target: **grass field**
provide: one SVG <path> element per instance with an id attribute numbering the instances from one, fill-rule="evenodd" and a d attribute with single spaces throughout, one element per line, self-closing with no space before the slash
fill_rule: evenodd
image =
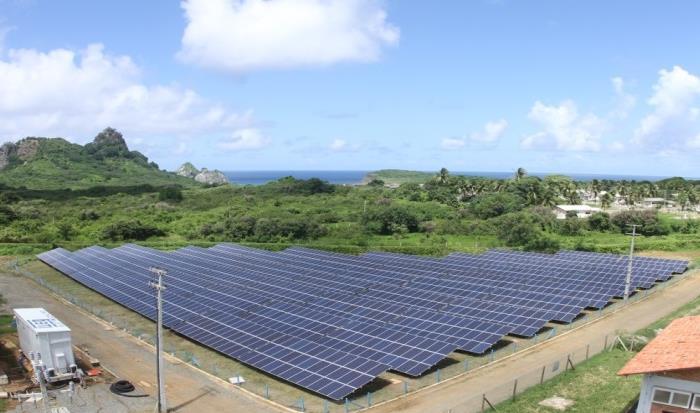
<path id="1" fill-rule="evenodd" d="M 620 412 L 638 396 L 641 376 L 620 377 L 615 374 L 637 353 L 616 348 L 593 357 L 588 361 L 578 365 L 575 370 L 562 374 L 543 384 L 529 389 L 517 397 L 516 401 L 507 402 L 497 405 L 498 413 L 533 412 L 553 412 L 553 409 L 537 405 L 541 401 L 551 397 L 558 396 L 572 400 L 576 403 L 566 411 L 581 413 L 596 413 L 601 411 L 601 406 L 605 406 L 605 411 Z M 653 338 L 658 330 L 663 328 L 676 318 L 700 314 L 700 296 L 669 315 L 660 319 L 635 334 Z"/>

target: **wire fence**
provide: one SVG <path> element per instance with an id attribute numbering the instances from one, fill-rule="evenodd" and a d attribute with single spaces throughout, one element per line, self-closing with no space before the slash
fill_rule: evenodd
<path id="1" fill-rule="evenodd" d="M 438 385 L 447 380 L 470 374 L 476 370 L 511 357 L 515 354 L 608 315 L 678 282 L 684 276 L 677 276 L 665 282 L 659 283 L 652 289 L 638 291 L 630 297 L 628 302 L 617 301 L 599 310 L 586 311 L 570 324 L 557 324 L 551 323 L 531 338 L 518 338 L 506 337 L 484 355 L 476 355 L 459 352 L 454 353 L 426 373 L 416 378 L 389 372 L 384 374 L 373 382 L 341 401 L 327 400 L 315 394 L 278 380 L 259 371 L 169 332 L 164 342 L 164 351 L 172 357 L 224 380 L 241 376 L 245 381 L 237 385 L 240 389 L 295 411 L 319 413 L 348 413 L 369 409 L 381 403 L 391 403 L 419 391 Z M 444 412 L 461 413 L 486 411 L 490 403 L 494 405 L 561 373 L 605 349 L 612 344 L 614 331 L 608 336 L 601 337 L 576 350 L 563 355 L 553 355 L 551 360 L 527 373 L 492 388 L 475 390 L 478 394 L 464 394 L 464 400 Z M 9 267 L 14 273 L 27 277 L 78 307 L 107 322 L 116 329 L 120 329 L 149 344 L 154 345 L 154 326 L 140 316 L 112 302 L 89 300 L 96 295 L 75 282 L 71 288 L 57 283 L 23 268 L 20 262 L 14 260 Z M 142 318 L 139 323 L 134 317 Z"/>

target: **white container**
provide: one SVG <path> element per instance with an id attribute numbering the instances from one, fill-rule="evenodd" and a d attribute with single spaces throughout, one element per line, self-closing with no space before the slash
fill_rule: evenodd
<path id="1" fill-rule="evenodd" d="M 70 329 L 42 308 L 23 308 L 14 310 L 21 349 L 28 358 L 41 356 L 48 380 L 53 382 L 52 378 L 57 378 L 71 373 L 71 368 L 75 363 L 72 347 Z"/>

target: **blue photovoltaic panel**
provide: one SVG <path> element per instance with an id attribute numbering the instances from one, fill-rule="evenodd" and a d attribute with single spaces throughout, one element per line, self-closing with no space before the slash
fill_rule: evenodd
<path id="1" fill-rule="evenodd" d="M 44 262 L 90 288 L 147 317 L 156 318 L 149 268 L 155 265 L 168 270 L 164 300 L 164 326 L 231 357 L 307 389 L 339 401 L 388 369 L 417 377 L 457 349 L 482 354 L 508 334 L 532 336 L 550 321 L 571 322 L 586 307 L 601 308 L 623 292 L 628 259 L 619 255 L 569 251 L 547 254 L 494 250 L 478 255 L 456 253 L 440 259 L 378 252 L 356 256 L 296 247 L 276 253 L 227 243 L 208 248 L 186 247 L 170 253 L 130 244 L 117 248 L 90 247 L 72 253 L 60 248 L 38 255 Z M 649 287 L 687 269 L 686 261 L 635 257 L 633 261 L 633 290 Z"/>

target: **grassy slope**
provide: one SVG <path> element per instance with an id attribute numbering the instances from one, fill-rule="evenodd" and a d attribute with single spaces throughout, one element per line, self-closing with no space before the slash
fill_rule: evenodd
<path id="1" fill-rule="evenodd" d="M 593 357 L 588 361 L 577 366 L 575 371 L 562 374 L 540 386 L 536 386 L 527 390 L 513 402 L 506 402 L 497 406 L 498 413 L 523 412 L 553 412 L 554 410 L 537 405 L 540 401 L 556 395 L 576 401 L 575 405 L 566 411 L 575 412 L 601 412 L 601 406 L 605 406 L 605 411 L 617 412 L 621 411 L 638 395 L 641 376 L 633 376 L 625 378 L 616 376 L 616 372 L 630 359 L 636 354 L 618 349 L 602 353 Z M 700 296 L 671 314 L 651 324 L 637 333 L 651 338 L 655 336 L 657 330 L 666 326 L 674 319 L 681 317 L 700 314 Z"/>
<path id="2" fill-rule="evenodd" d="M 11 187 L 25 187 L 31 189 L 81 189 L 100 185 L 105 186 L 119 186 L 145 184 L 150 184 L 156 186 L 178 184 L 191 187 L 196 185 L 191 179 L 180 177 L 174 174 L 162 171 L 146 163 L 137 160 L 120 157 L 99 160 L 87 154 L 81 145 L 73 144 L 61 139 L 49 139 L 41 141 L 37 154 L 30 160 L 26 162 L 20 162 L 0 172 L 0 182 Z"/>

